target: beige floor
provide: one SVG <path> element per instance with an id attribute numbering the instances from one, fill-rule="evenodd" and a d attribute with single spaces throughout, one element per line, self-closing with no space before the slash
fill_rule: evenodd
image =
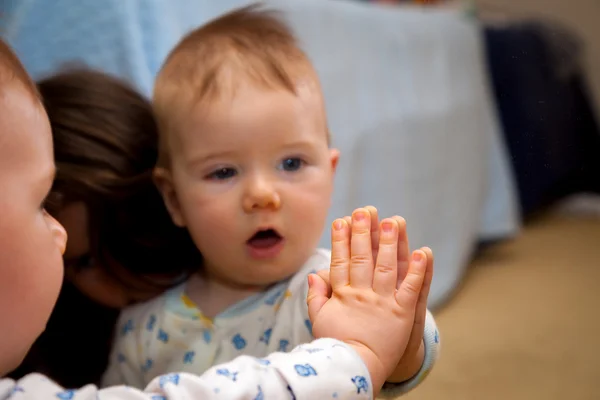
<path id="1" fill-rule="evenodd" d="M 492 247 L 482 253 L 473 264 L 463 286 L 452 301 L 435 315 L 442 334 L 442 356 L 432 374 L 420 387 L 404 398 L 416 400 L 555 400 L 600 400 L 600 231 L 600 220 L 560 216 L 543 218 L 529 225 L 518 239 Z"/>

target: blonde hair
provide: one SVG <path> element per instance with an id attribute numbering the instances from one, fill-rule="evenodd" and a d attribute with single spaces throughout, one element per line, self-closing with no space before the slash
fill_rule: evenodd
<path id="1" fill-rule="evenodd" d="M 153 97 L 153 107 L 159 128 L 159 166 L 166 167 L 169 163 L 167 135 L 178 129 L 178 123 L 182 120 L 182 116 L 200 103 L 215 100 L 225 95 L 233 96 L 235 87 L 243 78 L 256 85 L 270 89 L 284 89 L 296 94 L 296 79 L 304 73 L 317 79 L 309 59 L 300 48 L 294 35 L 276 11 L 264 9 L 260 4 L 254 4 L 230 12 L 196 29 L 183 38 L 168 56 L 157 77 Z"/>

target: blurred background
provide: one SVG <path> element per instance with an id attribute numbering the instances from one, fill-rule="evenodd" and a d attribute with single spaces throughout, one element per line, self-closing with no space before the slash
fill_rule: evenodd
<path id="1" fill-rule="evenodd" d="M 382 215 L 401 214 L 407 219 L 412 248 L 427 245 L 434 249 L 436 270 L 430 300 L 442 334 L 442 356 L 433 373 L 408 399 L 480 400 L 485 399 L 600 399 L 600 350 L 598 345 L 600 294 L 600 128 L 600 0 L 504 0 L 440 1 L 279 0 L 270 2 L 282 9 L 319 72 L 325 94 L 333 143 L 342 151 L 330 220 L 369 203 L 377 207 Z M 35 79 L 42 78 L 68 65 L 83 64 L 126 78 L 149 97 L 154 77 L 169 50 L 187 31 L 228 10 L 250 2 L 238 0 L 4 0 L 0 2 L 0 33 L 16 50 Z M 324 232 L 322 245 L 328 246 L 329 232 Z"/>

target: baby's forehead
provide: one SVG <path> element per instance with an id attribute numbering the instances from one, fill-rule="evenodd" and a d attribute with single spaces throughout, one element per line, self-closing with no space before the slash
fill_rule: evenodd
<path id="1" fill-rule="evenodd" d="M 288 102 L 292 102 L 301 105 L 308 111 L 322 112 L 323 99 L 320 84 L 317 78 L 308 74 L 303 74 L 295 78 L 293 87 L 287 87 L 281 84 L 267 81 L 261 81 L 248 77 L 238 77 L 234 79 L 219 82 L 214 84 L 215 88 L 211 94 L 200 97 L 191 97 L 188 101 L 192 116 L 212 116 L 227 115 L 229 111 L 241 108 L 248 108 L 253 107 L 260 108 L 263 100 L 271 99 L 275 96 Z"/>
<path id="2" fill-rule="evenodd" d="M 23 93 L 29 96 L 34 100 L 40 102 L 41 98 L 35 84 L 31 79 L 26 71 L 14 53 L 13 54 L 6 45 L 0 41 L 0 96 L 4 97 L 7 91 L 22 89 Z"/>
<path id="3" fill-rule="evenodd" d="M 49 123 L 45 112 L 40 102 L 31 98 L 31 94 L 16 84 L 11 87 L 7 86 L 1 87 L 0 104 L 0 169 L 10 171 L 14 175 L 25 174 L 29 176 L 54 167 L 52 147 L 52 141 Z"/>
<path id="4" fill-rule="evenodd" d="M 0 142 L 7 146 L 7 141 L 11 142 L 15 141 L 15 134 L 18 134 L 20 130 L 27 129 L 41 128 L 48 124 L 47 117 L 37 91 L 34 86 L 31 85 L 29 81 L 25 81 L 4 67 L 0 69 L 4 69 L 0 74 Z"/>
<path id="5" fill-rule="evenodd" d="M 224 93 L 207 101 L 200 101 L 192 103 L 187 113 L 183 115 L 184 124 L 193 130 L 198 129 L 198 134 L 215 129 L 221 130 L 236 129 L 244 129 L 246 123 L 252 126 L 263 124 L 267 125 L 287 122 L 294 123 L 300 120 L 304 122 L 311 121 L 325 121 L 325 112 L 322 97 L 319 86 L 312 81 L 307 80 L 299 83 L 295 88 L 293 92 L 285 88 L 275 88 L 249 84 L 240 85 L 235 91 Z"/>
<path id="6" fill-rule="evenodd" d="M 250 76 L 245 77 L 238 75 L 234 81 L 217 83 L 210 96 L 189 97 L 181 106 L 177 118 L 178 126 L 165 132 L 169 150 L 172 155 L 211 151 L 215 146 L 221 151 L 239 152 L 240 148 L 248 145 L 246 140 L 254 137 L 258 140 L 270 140 L 283 138 L 278 134 L 263 136 L 260 132 L 266 130 L 273 132 L 276 127 L 289 134 L 285 135 L 287 141 L 301 142 L 305 140 L 319 142 L 323 137 L 329 146 L 329 136 L 323 98 L 319 81 L 315 74 L 303 74 L 296 77 L 293 90 L 282 85 L 275 85 L 271 82 L 257 81 Z M 309 131 L 310 138 L 294 137 L 291 125 L 301 125 L 306 128 L 300 131 L 305 137 Z"/>
<path id="7" fill-rule="evenodd" d="M 2 77 L 0 80 L 0 135 L 13 135 L 17 129 L 16 126 L 29 121 L 37 121 L 41 116 L 43 109 L 42 103 L 37 96 L 37 93 L 30 90 L 21 82 L 13 78 Z"/>

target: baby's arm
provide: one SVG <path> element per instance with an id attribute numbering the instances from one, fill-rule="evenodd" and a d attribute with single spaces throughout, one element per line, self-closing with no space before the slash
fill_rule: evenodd
<path id="1" fill-rule="evenodd" d="M 18 399 L 26 400 L 54 398 L 67 400 L 115 400 L 119 399 L 132 400 L 225 399 L 284 399 L 288 398 L 303 399 L 337 398 L 342 399 L 373 399 L 373 394 L 369 371 L 360 357 L 351 347 L 337 340 L 331 339 L 318 339 L 309 344 L 295 348 L 291 353 L 274 353 L 263 359 L 246 356 L 241 356 L 228 363 L 215 366 L 200 376 L 184 373 L 164 375 L 153 380 L 144 392 L 124 385 L 99 390 L 91 384 L 78 390 L 65 390 L 38 373 L 29 375 L 17 382 L 6 379 L 0 381 L 0 400 L 8 399 L 14 393 L 18 393 Z"/>
<path id="2" fill-rule="evenodd" d="M 431 313 L 428 309 L 426 312 L 425 326 L 423 336 L 423 345 L 424 355 L 422 364 L 416 375 L 409 379 L 400 383 L 385 383 L 380 394 L 384 398 L 395 398 L 400 395 L 406 394 L 415 388 L 428 376 L 437 360 L 440 346 L 439 335 L 435 321 Z"/>

